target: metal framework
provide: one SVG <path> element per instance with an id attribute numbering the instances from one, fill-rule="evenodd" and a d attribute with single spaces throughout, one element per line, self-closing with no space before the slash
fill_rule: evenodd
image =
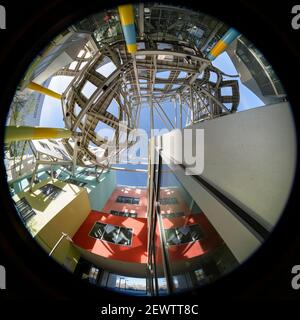
<path id="1" fill-rule="evenodd" d="M 75 170 L 77 165 L 87 168 L 94 168 L 95 177 L 98 181 L 104 171 L 111 170 L 147 173 L 148 183 L 148 239 L 147 286 L 152 295 L 159 295 L 158 275 L 165 274 L 168 292 L 172 293 L 174 289 L 168 251 L 160 210 L 160 198 L 161 174 L 167 171 L 162 168 L 162 156 L 156 148 L 152 131 L 148 144 L 148 169 L 134 169 L 112 166 L 113 161 L 125 150 L 133 146 L 138 141 L 133 131 L 142 127 L 141 110 L 144 106 L 149 108 L 150 130 L 154 129 L 154 115 L 157 115 L 169 130 L 191 126 L 197 122 L 209 120 L 236 112 L 239 104 L 239 85 L 235 75 L 227 75 L 213 65 L 209 56 L 210 51 L 223 41 L 220 52 L 229 44 L 226 32 L 233 33 L 221 22 L 209 16 L 182 8 L 155 4 L 140 4 L 135 6 L 130 23 L 137 31 L 132 44 L 128 42 L 124 36 L 117 9 L 110 10 L 90 17 L 71 27 L 72 31 L 90 34 L 90 38 L 81 49 L 75 60 L 57 71 L 51 76 L 71 76 L 72 80 L 64 92 L 60 95 L 34 82 L 27 84 L 28 88 L 61 100 L 64 120 L 66 129 L 55 128 L 15 127 L 9 128 L 7 142 L 11 143 L 9 152 L 15 157 L 20 156 L 19 175 L 28 139 L 61 138 L 68 154 L 67 158 L 61 158 L 33 149 L 31 140 L 30 146 L 35 157 L 30 184 L 30 192 L 37 180 L 36 176 L 41 166 L 50 168 L 50 175 L 53 180 L 56 166 L 64 167 L 71 175 L 75 175 Z M 162 266 L 157 265 L 158 248 L 156 244 L 157 230 L 159 228 L 162 253 Z M 176 116 L 172 120 L 165 106 L 169 103 L 173 104 Z M 107 137 L 100 129 L 109 127 L 115 135 Z M 57 246 L 67 235 L 63 234 L 49 254 L 50 256 Z M 15 143 L 24 140 L 20 154 L 15 151 L 20 145 Z M 112 105 L 117 106 L 117 112 L 109 111 Z M 131 44 L 134 51 L 127 50 Z"/>
<path id="2" fill-rule="evenodd" d="M 74 79 L 64 93 L 62 98 L 65 121 L 69 129 L 82 133 L 82 136 L 77 156 L 79 162 L 85 158 L 92 162 L 96 162 L 96 156 L 91 149 L 91 145 L 103 148 L 103 160 L 113 155 L 109 153 L 109 141 L 104 137 L 99 136 L 96 131 L 97 125 L 103 123 L 115 130 L 115 139 L 119 139 L 120 123 L 125 122 L 128 127 L 127 134 L 131 130 L 139 127 L 139 117 L 142 105 L 147 105 L 155 109 L 164 122 L 173 129 L 174 125 L 162 107 L 162 103 L 166 101 L 172 101 L 179 106 L 181 116 L 184 111 L 189 117 L 188 124 L 192 124 L 205 119 L 210 119 L 236 111 L 239 101 L 239 89 L 237 80 L 226 80 L 226 75 L 212 65 L 210 61 L 204 58 L 202 54 L 189 47 L 184 47 L 173 42 L 163 43 L 169 50 L 160 50 L 160 43 L 144 41 L 142 45 L 150 49 L 140 50 L 133 56 L 127 54 L 124 41 L 120 41 L 109 46 L 109 50 L 100 50 L 90 57 L 83 68 L 77 71 L 71 71 Z M 109 62 L 114 63 L 115 69 L 107 78 L 98 72 L 99 68 Z M 95 85 L 95 90 L 91 96 L 86 98 L 81 89 L 88 83 Z M 118 103 L 119 109 L 118 117 L 112 114 L 107 110 L 114 99 Z M 222 95 L 222 88 L 231 88 L 231 95 Z M 67 70 L 61 70 L 58 74 L 67 74 Z M 71 146 L 68 142 L 67 147 L 72 154 Z M 168 76 L 160 77 L 161 71 Z"/>
<path id="3" fill-rule="evenodd" d="M 73 80 L 63 94 L 61 99 L 66 127 L 74 132 L 80 132 L 82 137 L 75 142 L 70 139 L 65 140 L 66 147 L 70 154 L 76 154 L 77 164 L 84 165 L 96 164 L 108 168 L 111 159 L 135 142 L 129 140 L 130 132 L 139 126 L 142 106 L 149 106 L 151 113 L 159 116 L 167 128 L 183 127 L 201 121 L 225 115 L 236 111 L 239 103 L 239 91 L 238 82 L 214 67 L 206 56 L 209 51 L 229 28 L 222 23 L 209 16 L 186 9 L 158 4 L 139 4 L 134 7 L 135 21 L 137 32 L 137 53 L 128 54 L 117 9 L 113 9 L 87 18 L 71 28 L 78 32 L 87 32 L 91 34 L 92 46 L 86 45 L 74 61 L 54 74 L 72 76 Z M 170 119 L 162 104 L 167 101 L 172 101 L 180 115 L 177 119 Z M 114 130 L 114 140 L 110 141 L 97 133 L 99 127 L 104 124 Z M 108 75 L 104 75 L 98 70 L 110 62 L 116 69 Z M 117 116 L 107 111 L 113 101 L 117 103 L 119 111 Z M 82 92 L 86 85 L 94 86 L 94 92 L 88 97 Z M 125 134 L 127 143 L 119 143 L 125 139 L 122 125 L 126 124 Z M 110 145 L 116 142 L 118 146 L 117 150 Z M 95 154 L 100 148 L 101 156 Z M 188 120 L 183 124 L 183 116 Z"/>
<path id="4" fill-rule="evenodd" d="M 167 129 L 183 128 L 198 122 L 222 116 L 236 111 L 239 103 L 239 87 L 236 79 L 237 75 L 227 75 L 212 65 L 210 52 L 217 47 L 214 56 L 227 46 L 227 34 L 234 34 L 227 26 L 212 17 L 183 8 L 154 3 L 146 4 L 131 5 L 130 22 L 136 31 L 132 38 L 134 51 L 130 51 L 126 38 L 121 16 L 116 8 L 91 16 L 68 28 L 70 32 L 82 34 L 89 40 L 79 44 L 76 48 L 78 53 L 76 59 L 55 72 L 52 76 L 69 76 L 73 79 L 62 95 L 52 91 L 35 82 L 31 82 L 26 86 L 31 89 L 61 100 L 65 125 L 68 130 L 64 138 L 65 148 L 71 156 L 73 168 L 77 166 L 96 166 L 103 169 L 111 167 L 114 159 L 137 142 L 134 130 L 141 128 L 141 107 L 148 107 L 150 112 L 150 127 L 154 130 L 154 117 L 158 116 Z M 12 131 L 7 140 L 8 142 L 21 136 L 23 140 L 28 138 L 20 128 L 8 128 Z M 166 102 L 173 104 L 176 116 L 172 119 L 166 108 Z M 99 133 L 100 129 L 109 127 L 114 134 L 111 138 Z M 113 103 L 118 108 L 117 113 L 109 111 Z M 30 136 L 36 128 L 27 128 Z M 43 134 L 49 134 L 52 129 L 48 128 Z M 72 58 L 77 55 L 73 52 Z M 64 47 L 65 43 L 59 45 Z"/>

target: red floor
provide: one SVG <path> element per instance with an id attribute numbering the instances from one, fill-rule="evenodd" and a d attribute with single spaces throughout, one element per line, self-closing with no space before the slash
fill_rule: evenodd
<path id="1" fill-rule="evenodd" d="M 147 263 L 147 218 L 132 218 L 116 216 L 109 214 L 92 211 L 76 233 L 73 238 L 74 243 L 80 247 L 93 253 L 103 257 L 126 262 Z M 207 219 L 204 214 L 200 214 L 168 219 L 162 219 L 165 229 L 193 224 L 199 224 L 204 232 L 204 239 L 196 242 L 172 246 L 169 247 L 169 256 L 171 261 L 183 260 L 197 257 L 222 244 L 222 240 Z M 93 226 L 97 221 L 130 228 L 133 228 L 132 246 L 123 246 L 100 240 L 90 237 L 89 234 Z M 157 245 L 160 249 L 160 241 L 157 236 Z M 162 256 L 158 253 L 158 264 Z"/>
<path id="2" fill-rule="evenodd" d="M 85 221 L 74 236 L 73 240 L 75 244 L 93 253 L 101 256 L 107 258 L 129 262 L 146 263 L 147 261 L 147 219 L 143 218 L 132 218 L 116 216 L 110 214 L 91 211 L 91 212 Z M 89 234 L 93 226 L 97 221 L 110 224 L 131 228 L 133 228 L 132 246 L 123 246 L 100 240 L 90 237 Z"/>
<path id="3" fill-rule="evenodd" d="M 203 213 L 181 217 L 169 219 L 163 219 L 163 222 L 165 229 L 184 226 L 185 225 L 199 224 L 204 234 L 204 240 L 196 241 L 191 243 L 176 245 L 169 246 L 169 257 L 171 261 L 175 261 L 180 260 L 189 259 L 203 254 L 222 244 L 223 242 L 221 238 L 207 219 Z"/>

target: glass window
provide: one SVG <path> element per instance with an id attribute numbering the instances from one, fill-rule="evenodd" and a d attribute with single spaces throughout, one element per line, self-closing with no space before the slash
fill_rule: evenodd
<path id="1" fill-rule="evenodd" d="M 47 184 L 42 187 L 38 189 L 47 197 L 49 196 L 50 199 L 54 200 L 62 191 L 62 189 L 52 184 Z"/>
<path id="2" fill-rule="evenodd" d="M 194 271 L 196 278 L 197 281 L 201 281 L 205 279 L 205 274 L 203 269 L 199 269 Z"/>
<path id="3" fill-rule="evenodd" d="M 123 245 L 130 245 L 131 243 L 132 233 L 132 229 L 122 227 L 121 226 L 120 231 L 115 241 L 117 243 Z"/>
<path id="4" fill-rule="evenodd" d="M 57 141 L 52 139 L 50 139 L 48 140 L 57 145 L 59 145 Z"/>
<path id="5" fill-rule="evenodd" d="M 80 187 L 84 187 L 87 183 L 75 180 L 75 179 L 70 178 L 66 180 L 65 181 L 65 182 L 70 183 L 76 185 Z"/>
<path id="6" fill-rule="evenodd" d="M 110 210 L 110 213 L 117 216 L 123 216 L 127 217 L 136 218 L 137 216 L 137 214 L 135 213 L 127 212 L 112 210 Z"/>
<path id="7" fill-rule="evenodd" d="M 98 222 L 96 222 L 91 231 L 89 235 L 92 237 L 109 242 L 117 244 L 122 245 L 130 246 L 131 245 L 133 229 L 129 228 L 122 227 L 109 224 L 105 224 Z"/>
<path id="8" fill-rule="evenodd" d="M 89 275 L 89 282 L 91 283 L 95 283 L 93 284 L 97 283 L 99 273 L 99 269 L 93 266 L 90 268 Z"/>
<path id="9" fill-rule="evenodd" d="M 160 204 L 163 205 L 169 205 L 178 204 L 178 202 L 176 198 L 160 198 Z"/>
<path id="10" fill-rule="evenodd" d="M 86 170 L 84 170 L 80 173 L 86 176 L 98 177 L 97 176 L 99 173 L 98 172 L 85 169 Z"/>
<path id="11" fill-rule="evenodd" d="M 117 69 L 116 65 L 107 57 L 105 57 L 101 64 L 100 64 L 96 70 L 98 73 L 107 78 Z"/>
<path id="12" fill-rule="evenodd" d="M 184 212 L 175 212 L 173 213 L 168 213 L 162 214 L 162 218 L 174 218 L 184 216 Z"/>
<path id="13" fill-rule="evenodd" d="M 96 91 L 97 87 L 89 81 L 86 81 L 86 82 L 83 87 L 81 91 L 84 96 L 88 99 L 92 96 L 95 91 Z"/>
<path id="14" fill-rule="evenodd" d="M 140 199 L 139 198 L 131 197 L 122 196 L 118 196 L 116 202 L 121 203 L 135 204 L 139 204 Z"/>
<path id="15" fill-rule="evenodd" d="M 169 245 L 177 245 L 192 242 L 199 240 L 202 240 L 204 237 L 203 231 L 201 229 L 199 225 L 195 224 L 196 225 L 188 225 L 180 227 L 168 229 L 165 229 L 166 238 L 168 246 Z"/>
<path id="16" fill-rule="evenodd" d="M 132 204 L 139 204 L 139 198 L 133 198 L 132 200 Z"/>
<path id="17" fill-rule="evenodd" d="M 114 225 L 108 224 L 106 224 L 104 228 L 104 233 L 102 239 L 103 240 L 114 243 L 117 243 L 117 240 L 119 232 L 119 227 Z"/>
<path id="18" fill-rule="evenodd" d="M 64 150 L 60 149 L 56 147 L 53 148 L 62 156 L 63 160 L 70 160 L 70 159 Z"/>
<path id="19" fill-rule="evenodd" d="M 145 295 L 146 293 L 146 279 L 144 278 L 139 278 L 129 277 L 111 273 L 109 273 L 108 278 L 106 283 L 106 287 L 118 291 L 126 291 L 127 293 L 131 293 L 135 295 Z"/>
<path id="20" fill-rule="evenodd" d="M 98 239 L 102 239 L 104 232 L 104 227 L 107 225 L 97 222 L 93 227 L 89 234 L 90 236 Z"/>
<path id="21" fill-rule="evenodd" d="M 50 146 L 49 148 L 48 144 L 44 143 L 40 141 L 39 140 L 39 144 L 45 149 L 46 149 L 50 150 Z"/>

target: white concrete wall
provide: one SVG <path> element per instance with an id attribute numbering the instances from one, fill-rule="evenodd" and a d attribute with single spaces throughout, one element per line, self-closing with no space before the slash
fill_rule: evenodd
<path id="1" fill-rule="evenodd" d="M 250 256 L 259 246 L 260 242 L 251 231 L 246 228 L 230 211 L 219 202 L 196 181 L 190 176 L 186 175 L 183 168 L 177 167 L 174 172 L 183 185 L 203 211 L 207 217 L 224 241 L 238 261 L 242 262 Z"/>
<path id="2" fill-rule="evenodd" d="M 55 59 L 55 60 L 48 65 L 46 69 L 33 79 L 34 82 L 39 84 L 41 85 L 54 74 L 62 68 L 71 63 L 73 60 L 67 53 L 63 52 Z"/>
<path id="3" fill-rule="evenodd" d="M 250 110 L 199 123 L 194 126 L 194 128 L 204 129 L 204 170 L 201 176 L 241 207 L 269 230 L 275 225 L 283 210 L 289 195 L 293 180 L 296 162 L 296 139 L 291 111 L 288 103 L 281 103 Z M 231 214 L 227 214 L 226 208 L 222 208 L 213 201 L 207 193 L 198 186 L 192 179 L 181 173 L 181 179 L 185 180 L 185 186 L 213 224 L 240 262 L 252 251 L 257 247 L 258 243 L 249 235 L 249 231 L 235 218 Z M 171 147 L 163 143 L 163 151 L 165 155 L 173 157 Z"/>

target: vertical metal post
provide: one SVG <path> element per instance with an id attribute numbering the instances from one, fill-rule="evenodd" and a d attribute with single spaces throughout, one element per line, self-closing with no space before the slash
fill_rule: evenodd
<path id="1" fill-rule="evenodd" d="M 150 97 L 150 137 L 152 138 L 154 135 L 153 131 L 154 129 L 154 119 L 153 104 L 152 97 Z"/>
<path id="2" fill-rule="evenodd" d="M 177 113 L 178 113 L 176 100 L 175 98 L 171 99 L 173 100 L 173 102 L 175 117 L 174 121 L 175 123 L 175 128 L 178 128 L 178 124 L 177 121 L 178 123 L 177 117 Z"/>
<path id="3" fill-rule="evenodd" d="M 179 94 L 178 96 L 180 108 L 180 129 L 184 128 L 183 127 L 183 123 L 182 110 L 182 104 L 181 95 Z"/>
<path id="4" fill-rule="evenodd" d="M 195 122 L 194 121 L 194 115 L 195 117 L 194 112 L 194 106 L 193 93 L 191 85 L 190 87 L 190 102 L 191 118 L 191 123 Z"/>
<path id="5" fill-rule="evenodd" d="M 37 152 L 36 161 L 35 167 L 32 175 L 29 188 L 30 192 L 32 192 L 32 187 L 35 179 L 36 173 L 38 169 L 39 164 L 38 162 L 40 159 L 40 154 L 41 153 Z"/>
<path id="6" fill-rule="evenodd" d="M 62 232 L 62 235 L 61 236 L 52 249 L 49 254 L 49 256 L 51 256 L 55 250 L 64 238 L 68 239 L 69 241 L 73 241 L 72 240 L 68 235 L 68 234 Z"/>
<path id="7" fill-rule="evenodd" d="M 74 178 L 75 174 L 77 161 L 78 148 L 78 144 L 79 142 L 78 138 L 75 138 L 74 146 L 73 151 L 72 171 L 72 175 Z"/>
<path id="8" fill-rule="evenodd" d="M 160 240 L 162 249 L 163 267 L 166 280 L 168 293 L 170 294 L 174 292 L 174 285 L 171 270 L 167 244 L 162 220 L 160 212 L 160 207 L 158 204 L 156 207 L 156 215 L 158 220 L 159 226 L 160 236 Z M 156 199 L 156 203 L 159 203 L 160 183 L 161 177 L 161 175 L 162 159 L 160 155 L 159 156 L 158 173 Z"/>
<path id="9" fill-rule="evenodd" d="M 144 35 L 144 3 L 140 3 L 139 6 L 139 35 L 142 39 Z"/>

